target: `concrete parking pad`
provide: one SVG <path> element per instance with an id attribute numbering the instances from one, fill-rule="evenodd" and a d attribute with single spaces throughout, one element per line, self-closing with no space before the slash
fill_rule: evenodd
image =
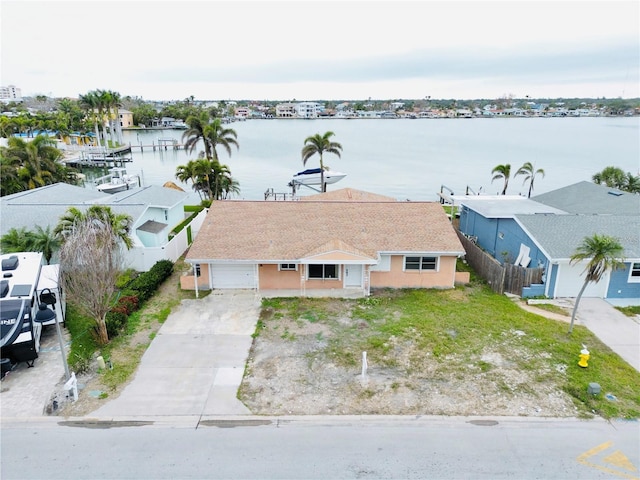
<path id="1" fill-rule="evenodd" d="M 251 414 L 249 410 L 237 399 L 236 394 L 241 381 L 260 310 L 260 296 L 253 291 L 235 290 L 213 293 L 200 300 L 185 300 L 168 318 L 142 359 L 135 377 L 117 398 L 90 414 L 99 418 L 144 415 L 155 415 L 159 416 L 212 414 L 225 415 Z"/>

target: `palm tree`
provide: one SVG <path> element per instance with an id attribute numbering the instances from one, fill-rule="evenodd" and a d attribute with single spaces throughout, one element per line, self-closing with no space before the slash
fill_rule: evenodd
<path id="1" fill-rule="evenodd" d="M 501 194 L 505 196 L 508 186 L 511 168 L 511 164 L 502 164 L 497 166 L 490 172 L 494 175 L 492 179 L 492 184 L 495 179 L 504 179 L 504 186 Z"/>
<path id="2" fill-rule="evenodd" d="M 197 178 L 196 165 L 195 161 L 191 160 L 185 165 L 179 165 L 176 170 L 176 174 L 175 177 L 183 183 L 187 184 L 189 180 L 192 182 L 192 188 L 197 191 L 202 201 L 201 191 L 198 189 L 196 187 Z"/>
<path id="3" fill-rule="evenodd" d="M 28 251 L 28 230 L 23 226 L 22 228 L 12 228 L 4 235 L 0 239 L 0 250 L 4 253 L 17 253 L 25 251 Z"/>
<path id="4" fill-rule="evenodd" d="M 99 124 L 99 120 L 101 117 L 101 111 L 100 111 L 98 95 L 93 91 L 91 91 L 86 94 L 79 96 L 80 103 L 85 110 L 87 110 L 88 114 L 94 125 L 96 141 L 99 148 L 101 145 L 100 139 Z"/>
<path id="5" fill-rule="evenodd" d="M 210 120 L 209 114 L 205 111 L 202 111 L 197 115 L 188 116 L 185 122 L 187 124 L 187 128 L 181 137 L 184 144 L 184 148 L 190 153 L 192 153 L 199 141 L 203 141 L 205 154 L 206 158 L 211 159 L 211 149 L 210 145 L 205 138 L 205 127 L 209 124 Z"/>
<path id="6" fill-rule="evenodd" d="M 127 249 L 133 248 L 133 241 L 129 234 L 132 222 L 132 218 L 126 214 L 115 214 L 109 206 L 93 205 L 84 212 L 75 207 L 70 207 L 64 215 L 60 218 L 59 222 L 54 231 L 55 235 L 60 235 L 63 241 L 65 237 L 72 233 L 76 225 L 77 225 L 88 219 L 92 219 L 95 223 L 106 223 L 110 225 L 112 230 L 116 236 L 115 240 L 121 240 Z"/>
<path id="7" fill-rule="evenodd" d="M 592 177 L 593 182 L 597 184 L 603 184 L 609 187 L 614 188 L 620 188 L 624 185 L 625 181 L 625 174 L 623 170 L 617 167 L 611 166 L 607 166 L 602 171 L 595 174 Z"/>
<path id="8" fill-rule="evenodd" d="M 321 173 L 321 191 L 326 192 L 326 185 L 324 181 L 324 172 L 325 168 L 323 162 L 323 153 L 332 153 L 336 155 L 340 158 L 341 156 L 342 147 L 340 143 L 331 141 L 331 137 L 334 136 L 334 132 L 328 131 L 323 135 L 317 134 L 307 137 L 304 142 L 304 146 L 301 153 L 304 167 L 308 159 L 318 153 Z"/>
<path id="9" fill-rule="evenodd" d="M 525 175 L 525 178 L 523 182 L 523 186 L 528 180 L 529 182 L 528 198 L 530 198 L 534 187 L 534 181 L 536 176 L 541 175 L 544 179 L 545 173 L 543 169 L 538 169 L 536 170 L 534 165 L 530 162 L 525 162 L 517 171 L 514 176 Z"/>
<path id="10" fill-rule="evenodd" d="M 0 163 L 2 167 L 2 195 L 13 193 L 59 182 L 69 182 L 69 169 L 59 162 L 62 156 L 61 151 L 54 147 L 56 141 L 48 137 L 39 135 L 29 143 L 18 137 L 9 138 L 6 146 L 0 147 Z"/>
<path id="11" fill-rule="evenodd" d="M 625 179 L 624 185 L 621 189 L 631 193 L 640 193 L 640 176 L 636 176 L 629 172 L 627 172 Z"/>
<path id="12" fill-rule="evenodd" d="M 220 159 L 217 152 L 217 146 L 220 145 L 224 148 L 229 156 L 232 154 L 231 145 L 235 145 L 238 149 L 237 134 L 234 129 L 223 127 L 221 119 L 215 118 L 212 123 L 206 126 L 203 131 L 205 142 L 209 144 L 211 156 L 207 159 L 216 161 Z"/>
<path id="13" fill-rule="evenodd" d="M 584 283 L 579 292 L 576 298 L 575 304 L 573 309 L 568 334 L 572 333 L 575 318 L 579 303 L 584 292 L 588 284 L 592 282 L 595 283 L 599 282 L 603 276 L 608 270 L 613 270 L 625 266 L 621 259 L 624 249 L 616 238 L 605 235 L 595 234 L 589 237 L 585 237 L 574 253 L 571 257 L 571 264 L 585 260 L 589 260 L 585 268 L 586 275 Z"/>
<path id="14" fill-rule="evenodd" d="M 42 252 L 47 264 L 50 264 L 53 255 L 59 248 L 61 243 L 60 241 L 60 237 L 52 231 L 50 226 L 43 228 L 36 224 L 34 232 L 28 232 L 28 251 Z"/>
<path id="15" fill-rule="evenodd" d="M 122 105 L 122 99 L 121 95 L 117 92 L 113 91 L 108 91 L 110 99 L 111 100 L 110 105 L 113 110 L 113 124 L 115 128 L 116 137 L 118 145 L 124 143 L 123 139 L 121 122 L 120 121 L 119 109 Z"/>

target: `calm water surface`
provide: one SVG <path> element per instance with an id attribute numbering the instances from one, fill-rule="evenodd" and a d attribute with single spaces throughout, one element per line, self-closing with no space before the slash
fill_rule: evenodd
<path id="1" fill-rule="evenodd" d="M 640 175 L 640 117 L 616 118 L 571 118 L 415 119 L 251 120 L 229 124 L 238 134 L 239 150 L 233 149 L 231 157 L 219 148 L 220 160 L 228 165 L 241 187 L 240 198 L 261 200 L 269 187 L 278 192 L 289 192 L 287 185 L 293 174 L 303 169 L 300 152 L 307 136 L 333 130 L 335 140 L 343 145 L 342 158 L 329 154 L 324 155 L 324 163 L 333 169 L 346 173 L 347 177 L 338 183 L 328 186 L 329 190 L 348 187 L 379 193 L 402 199 L 435 201 L 442 184 L 461 195 L 468 185 L 475 192 L 500 193 L 503 181 L 491 182 L 491 171 L 496 165 L 510 163 L 514 173 L 527 160 L 545 171 L 547 176 L 536 178 L 535 193 L 542 193 L 582 180 L 591 180 L 592 175 L 607 166 L 613 165 Z M 149 148 L 142 153 L 136 150 L 128 167 L 129 173 L 142 173 L 146 185 L 175 181 L 175 168 L 197 157 L 197 149 L 191 156 L 183 150 L 153 151 Z M 183 132 L 178 130 L 125 131 L 125 141 L 133 145 L 158 143 L 159 138 L 174 138 L 180 140 Z M 510 180 L 509 194 L 527 193 L 521 176 Z M 308 161 L 307 168 L 317 168 L 318 160 L 316 156 Z M 302 189 L 301 194 L 312 194 L 312 190 Z M 182 185 L 191 192 L 191 186 Z"/>

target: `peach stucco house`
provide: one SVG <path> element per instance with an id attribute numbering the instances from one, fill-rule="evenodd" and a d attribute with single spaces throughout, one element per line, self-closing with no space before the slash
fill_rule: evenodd
<path id="1" fill-rule="evenodd" d="M 344 189 L 303 198 L 299 201 L 219 201 L 213 203 L 201 228 L 186 257 L 186 261 L 194 266 L 192 271 L 180 279 L 184 289 L 254 289 L 266 293 L 278 291 L 289 294 L 306 296 L 311 292 L 342 295 L 348 292 L 367 296 L 372 288 L 453 288 L 456 281 L 456 259 L 465 253 L 463 248 L 441 205 L 435 202 L 397 202 L 391 198 L 351 189 Z"/>

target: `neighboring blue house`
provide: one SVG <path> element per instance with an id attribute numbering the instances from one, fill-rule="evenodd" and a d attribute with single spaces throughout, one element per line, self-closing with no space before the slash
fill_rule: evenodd
<path id="1" fill-rule="evenodd" d="M 55 228 L 60 218 L 72 207 L 84 210 L 93 205 L 108 205 L 114 213 L 130 215 L 133 219 L 131 235 L 134 244 L 133 248 L 125 253 L 126 266 L 139 271 L 148 271 L 158 260 L 167 259 L 174 261 L 182 255 L 195 235 L 195 230 L 188 235 L 184 229 L 179 236 L 169 238 L 170 231 L 185 219 L 184 205 L 189 193 L 159 186 L 150 186 L 133 189 L 110 195 L 95 190 L 62 183 L 60 183 L 5 196 L 0 198 L 0 211 L 2 218 L 0 225 L 0 235 L 5 235 L 11 228 L 33 230 L 35 226 Z M 192 224 L 193 229 L 198 228 L 207 213 L 203 211 Z"/>
<path id="2" fill-rule="evenodd" d="M 624 248 L 624 268 L 607 273 L 599 283 L 589 285 L 585 291 L 584 296 L 606 298 L 613 302 L 628 304 L 640 304 L 640 195 L 632 194 L 587 182 L 579 183 L 528 199 L 516 196 L 454 196 L 455 205 L 460 205 L 460 231 L 473 239 L 488 253 L 501 262 L 515 263 L 525 267 L 541 267 L 545 269 L 543 284 L 523 288 L 522 297 L 543 295 L 551 298 L 576 297 L 584 281 L 584 270 L 586 262 L 570 265 L 570 257 L 585 237 L 598 233 L 617 237 Z"/>

